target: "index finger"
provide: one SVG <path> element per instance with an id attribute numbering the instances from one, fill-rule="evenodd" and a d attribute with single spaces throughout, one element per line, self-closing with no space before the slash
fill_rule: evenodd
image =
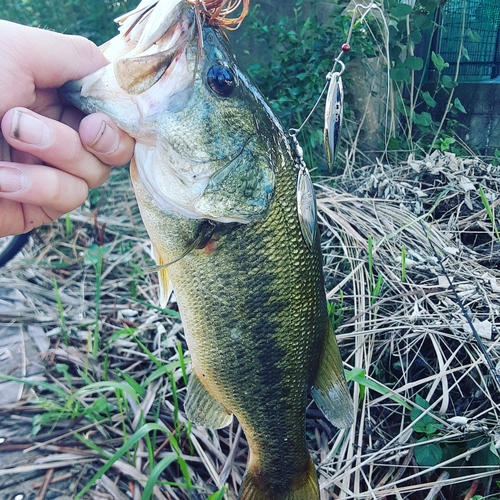
<path id="1" fill-rule="evenodd" d="M 18 72 L 22 72 L 29 77 L 35 88 L 55 88 L 59 87 L 68 81 L 81 78 L 108 64 L 107 60 L 94 43 L 80 36 L 65 35 L 41 29 L 28 27 L 5 21 L 0 21 L 0 44 L 4 61 L 3 65 L 18 66 Z M 9 108 L 19 105 L 26 105 L 26 103 L 10 103 Z M 16 73 L 15 68 L 7 68 Z"/>

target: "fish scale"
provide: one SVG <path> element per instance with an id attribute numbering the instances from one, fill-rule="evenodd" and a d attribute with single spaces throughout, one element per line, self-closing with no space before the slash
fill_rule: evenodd
<path id="1" fill-rule="evenodd" d="M 298 475 L 310 466 L 305 437 L 305 411 L 307 395 L 316 375 L 329 319 L 326 310 L 319 239 L 315 242 L 315 251 L 311 253 L 302 237 L 294 207 L 297 171 L 290 157 L 290 165 L 278 171 L 275 198 L 270 214 L 263 223 L 243 225 L 220 239 L 214 253 L 196 250 L 167 269 L 173 283 L 193 362 L 193 369 L 207 389 L 228 411 L 238 417 L 259 468 L 275 479 L 277 491 L 285 491 Z M 148 213 L 142 215 L 145 221 L 162 218 L 160 214 Z M 161 227 L 165 234 L 176 235 L 175 228 Z M 150 234 L 156 234 L 157 228 L 148 227 Z M 235 341 L 235 329 L 240 335 Z"/>
<path id="2" fill-rule="evenodd" d="M 319 233 L 315 218 L 312 187 L 303 164 L 275 116 L 246 74 L 239 69 L 226 38 L 217 28 L 205 27 L 199 31 L 192 8 L 183 0 L 143 1 L 154 6 L 146 23 L 155 21 L 147 33 L 155 33 L 158 25 L 175 34 L 178 25 L 183 29 L 177 45 L 159 31 L 159 41 L 153 47 L 146 36 L 148 50 L 159 52 L 145 60 L 138 49 L 129 58 L 110 44 L 105 55 L 120 54 L 120 62 L 63 88 L 64 95 L 85 112 L 104 111 L 137 140 L 131 175 L 140 211 L 150 237 L 159 271 L 162 305 L 166 303 L 171 289 L 175 291 L 193 364 L 185 402 L 186 416 L 196 424 L 218 429 L 229 424 L 233 415 L 239 420 L 249 445 L 249 459 L 238 500 L 320 500 L 315 469 L 307 448 L 305 431 L 307 398 L 310 390 L 320 409 L 335 426 L 346 427 L 352 424 L 352 403 L 345 380 L 340 355 L 327 311 Z M 114 72 L 126 71 L 127 78 L 116 78 Z M 151 60 L 150 75 L 143 62 Z M 162 46 L 168 60 L 162 65 Z M 215 75 L 222 78 L 214 83 L 209 79 Z M 135 28 L 140 38 L 140 18 Z M 140 17 L 144 9 L 138 8 L 135 15 Z M 171 59 L 173 49 L 180 57 Z M 140 66 L 140 76 L 133 73 Z"/>

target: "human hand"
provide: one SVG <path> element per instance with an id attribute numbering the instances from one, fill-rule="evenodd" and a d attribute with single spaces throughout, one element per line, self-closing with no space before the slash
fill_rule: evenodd
<path id="1" fill-rule="evenodd" d="M 110 118 L 99 112 L 86 117 L 75 108 L 62 104 L 56 89 L 68 81 L 78 79 L 109 63 L 93 43 L 83 38 L 23 26 L 0 20 L 0 236 L 23 233 L 55 219 L 81 205 L 87 197 L 89 188 L 97 187 L 108 178 L 111 166 L 121 166 L 129 161 L 133 152 L 134 141 L 116 126 Z"/>

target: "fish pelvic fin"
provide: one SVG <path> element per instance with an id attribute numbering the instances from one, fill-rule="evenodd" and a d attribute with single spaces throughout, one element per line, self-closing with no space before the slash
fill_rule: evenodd
<path id="1" fill-rule="evenodd" d="M 318 372 L 311 392 L 318 406 L 323 413 L 332 424 L 339 428 L 347 428 L 351 426 L 354 420 L 352 399 L 349 392 L 345 378 L 342 362 L 333 329 L 330 325 L 326 334 L 325 343 L 321 358 Z"/>
<path id="2" fill-rule="evenodd" d="M 214 429 L 222 428 L 228 426 L 232 419 L 232 414 L 225 409 L 223 405 L 212 396 L 201 382 L 197 375 L 193 370 L 188 383 L 187 392 L 187 396 L 185 400 L 184 407 L 185 412 L 188 419 L 195 424 Z"/>
<path id="3" fill-rule="evenodd" d="M 292 484 L 289 487 L 277 486 L 273 478 L 269 477 L 262 471 L 256 470 L 252 466 L 248 469 L 244 477 L 238 498 L 238 500 L 319 500 L 319 489 L 317 477 L 314 465 L 310 457 L 304 473 L 295 477 Z"/>
<path id="4" fill-rule="evenodd" d="M 152 251 L 153 257 L 157 264 L 158 268 L 158 274 L 160 289 L 159 299 L 160 303 L 160 307 L 165 308 L 167 305 L 173 290 L 171 282 L 169 279 L 167 269 L 166 262 L 153 244 L 152 245 Z"/>

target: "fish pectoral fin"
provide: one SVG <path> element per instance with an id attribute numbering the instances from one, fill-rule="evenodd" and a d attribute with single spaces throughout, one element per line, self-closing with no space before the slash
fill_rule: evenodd
<path id="1" fill-rule="evenodd" d="M 325 344 L 321 358 L 318 373 L 311 392 L 317 404 L 320 409 L 332 424 L 339 428 L 346 428 L 352 425 L 354 419 L 352 399 L 349 392 L 345 378 L 342 361 L 333 330 L 330 326 L 326 334 Z"/>
<path id="2" fill-rule="evenodd" d="M 165 308 L 167 305 L 173 290 L 172 285 L 168 277 L 167 267 L 163 267 L 166 263 L 165 259 L 163 259 L 161 255 L 152 243 L 152 249 L 153 257 L 159 267 L 158 274 L 160 289 L 159 299 L 160 301 L 160 307 Z"/>
<path id="3" fill-rule="evenodd" d="M 192 422 L 198 425 L 214 429 L 222 428 L 229 425 L 232 419 L 232 414 L 227 411 L 222 404 L 215 399 L 208 391 L 202 383 L 194 371 L 193 371 L 190 377 L 187 389 L 187 396 L 184 404 L 184 408 L 187 418 Z"/>

